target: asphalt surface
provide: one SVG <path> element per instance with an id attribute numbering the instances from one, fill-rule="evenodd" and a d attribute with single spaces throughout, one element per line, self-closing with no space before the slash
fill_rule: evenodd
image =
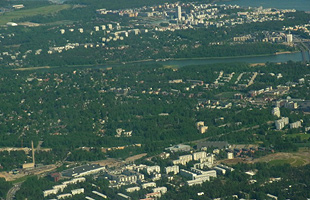
<path id="1" fill-rule="evenodd" d="M 8 192 L 6 198 L 6 200 L 13 200 L 17 191 L 19 190 L 22 183 L 23 182 L 21 182 L 14 184 L 14 185 Z"/>

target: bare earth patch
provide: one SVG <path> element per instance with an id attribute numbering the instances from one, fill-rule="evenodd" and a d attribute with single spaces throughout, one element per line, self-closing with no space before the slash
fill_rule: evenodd
<path id="1" fill-rule="evenodd" d="M 302 148 L 297 152 L 292 153 L 288 153 L 280 152 L 267 155 L 253 160 L 249 159 L 238 158 L 227 160 L 229 159 L 223 160 L 221 162 L 229 165 L 233 165 L 239 163 L 245 163 L 250 164 L 260 162 L 267 162 L 271 164 L 277 165 L 278 164 L 285 164 L 285 163 L 289 164 L 293 166 L 301 166 L 305 165 L 310 164 L 310 149 L 306 148 Z"/>

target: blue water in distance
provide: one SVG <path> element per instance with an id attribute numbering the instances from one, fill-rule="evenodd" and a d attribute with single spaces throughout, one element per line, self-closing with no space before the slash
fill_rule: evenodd
<path id="1" fill-rule="evenodd" d="M 238 5 L 244 7 L 258 7 L 262 6 L 264 8 L 269 8 L 288 9 L 294 9 L 304 11 L 310 11 L 310 0 L 234 0 L 232 1 L 222 2 L 219 4 L 224 4 L 228 5 L 229 4 L 234 5 Z"/>
<path id="2" fill-rule="evenodd" d="M 302 60 L 302 54 L 299 52 L 296 53 L 288 54 L 273 55 L 265 56 L 248 57 L 240 58 L 236 58 L 208 59 L 195 59 L 175 60 L 160 61 L 156 63 L 159 63 L 165 65 L 174 65 L 182 67 L 182 66 L 197 65 L 211 64 L 220 63 L 230 63 L 234 62 L 235 63 L 239 62 L 250 63 L 260 63 L 273 62 L 277 63 L 290 61 L 301 62 Z"/>

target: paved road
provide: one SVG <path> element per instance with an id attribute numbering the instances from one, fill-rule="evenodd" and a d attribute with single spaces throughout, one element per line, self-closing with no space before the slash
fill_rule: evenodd
<path id="1" fill-rule="evenodd" d="M 37 148 L 34 150 L 39 151 L 40 151 L 41 147 L 41 146 L 43 143 L 43 141 L 39 141 Z"/>
<path id="2" fill-rule="evenodd" d="M 16 192 L 19 190 L 22 183 L 23 182 L 21 182 L 14 184 L 14 186 L 8 191 L 7 195 L 6 200 L 13 200 L 14 197 Z"/>

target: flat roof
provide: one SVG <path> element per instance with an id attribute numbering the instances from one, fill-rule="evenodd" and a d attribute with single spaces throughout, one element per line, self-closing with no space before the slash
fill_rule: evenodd
<path id="1" fill-rule="evenodd" d="M 197 144 L 197 149 L 201 149 L 203 147 L 212 147 L 221 149 L 225 149 L 228 148 L 229 145 L 227 141 L 203 141 L 205 142 L 201 142 Z"/>
<path id="2" fill-rule="evenodd" d="M 62 174 L 63 176 L 74 177 L 72 176 L 76 175 L 89 171 L 101 168 L 103 167 L 98 164 L 88 164 L 84 165 L 76 167 L 69 169 L 63 171 Z"/>

